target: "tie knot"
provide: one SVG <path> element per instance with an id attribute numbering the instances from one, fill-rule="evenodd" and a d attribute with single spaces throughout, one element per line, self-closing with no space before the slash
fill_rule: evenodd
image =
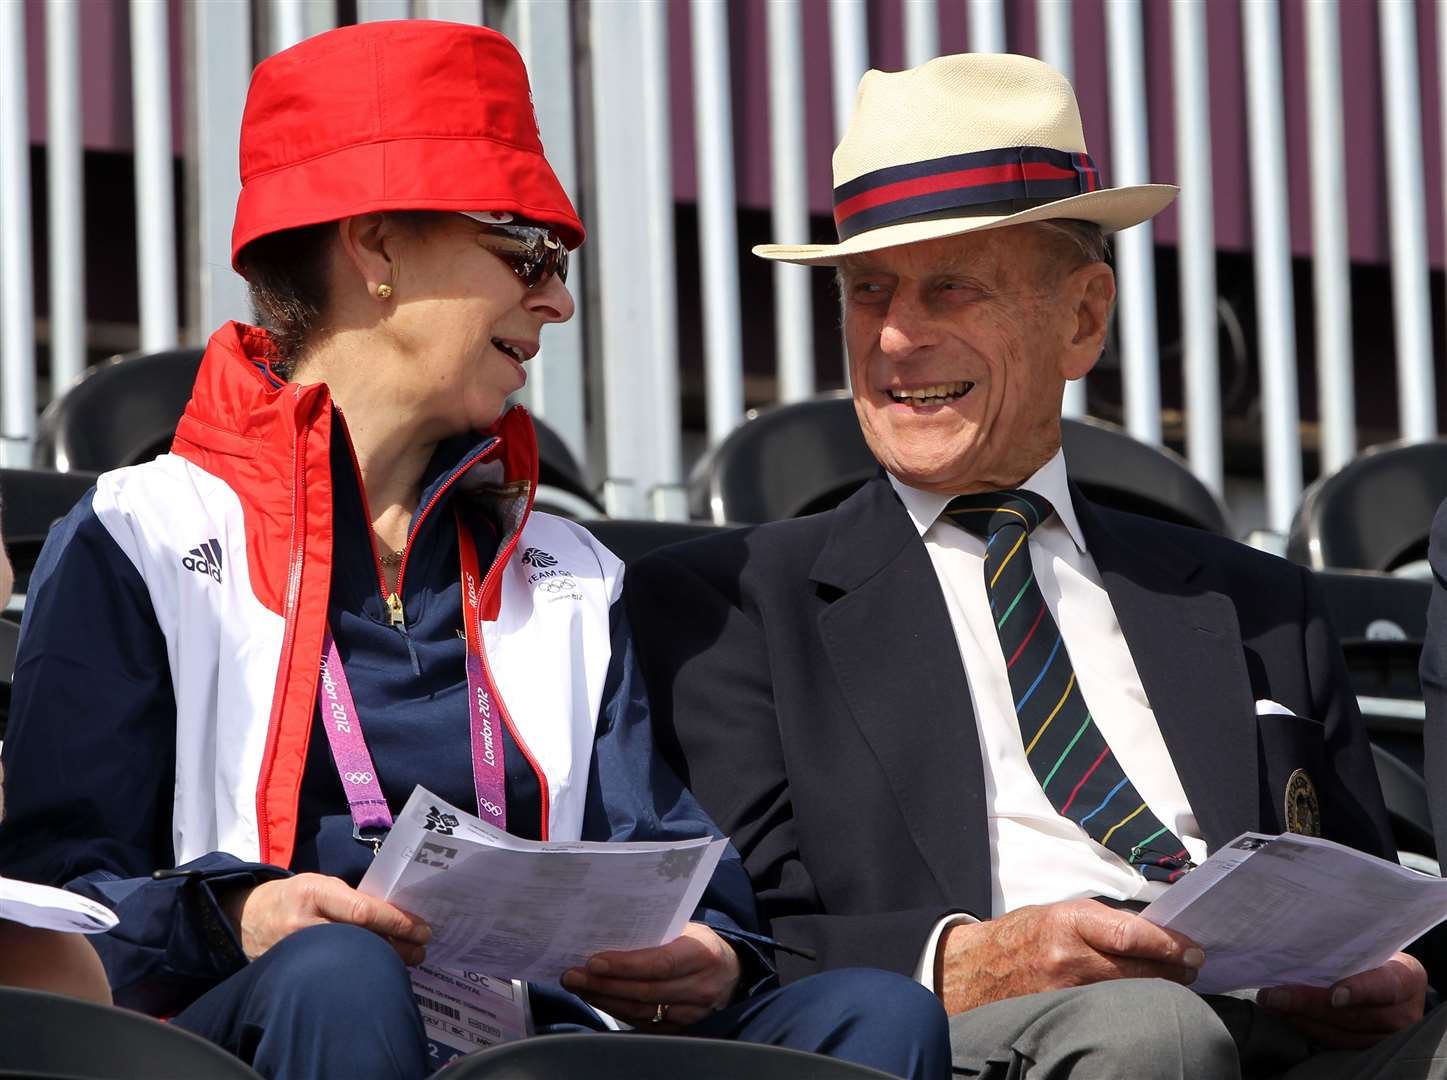
<path id="1" fill-rule="evenodd" d="M 1047 499 L 1031 491 L 1018 489 L 960 496 L 951 499 L 943 514 L 958 526 L 979 537 L 987 539 L 1005 528 L 1021 528 L 1028 534 L 1053 513 L 1053 508 Z"/>

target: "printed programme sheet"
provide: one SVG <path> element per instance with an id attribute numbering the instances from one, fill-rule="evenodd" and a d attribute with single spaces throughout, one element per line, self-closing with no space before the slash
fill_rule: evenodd
<path id="1" fill-rule="evenodd" d="M 1327 986 L 1342 978 L 1376 967 L 1447 916 L 1447 882 L 1323 839 L 1292 834 L 1275 836 L 1247 833 L 1228 843 L 1143 910 L 1142 917 L 1189 937 L 1203 948 L 1207 959 L 1192 989 L 1205 994 L 1286 984 Z"/>
<path id="2" fill-rule="evenodd" d="M 417 787 L 358 888 L 427 920 L 433 932 L 425 966 L 413 970 L 413 989 L 440 1062 L 460 1052 L 525 1036 L 530 1026 L 524 981 L 553 981 L 597 952 L 653 947 L 678 937 L 697 906 L 727 842 L 710 838 L 660 843 L 536 842 L 512 836 Z"/>
<path id="3" fill-rule="evenodd" d="M 92 934 L 108 931 L 118 923 L 117 917 L 111 909 L 89 898 L 61 889 L 0 877 L 0 918 L 41 929 Z"/>

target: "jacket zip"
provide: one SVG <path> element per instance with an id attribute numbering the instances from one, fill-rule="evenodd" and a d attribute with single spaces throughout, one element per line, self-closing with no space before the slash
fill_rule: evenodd
<path id="1" fill-rule="evenodd" d="M 372 545 L 380 592 L 388 613 L 389 625 L 398 628 L 406 642 L 414 673 L 421 676 L 420 664 L 407 627 L 402 599 L 404 582 L 413 540 L 427 517 L 449 488 L 496 445 L 495 437 L 459 464 L 414 518 L 402 554 L 396 591 L 389 594 L 385 577 L 373 538 Z M 517 730 L 493 676 L 480 631 L 479 644 L 482 664 L 495 694 L 502 719 L 517 746 L 534 773 L 539 786 L 541 810 L 540 837 L 545 841 L 548 837 L 550 799 L 546 776 Z M 480 592 L 485 595 L 516 546 L 520 527 L 498 556 L 484 578 Z M 360 468 L 344 417 L 338 409 L 353 464 L 366 518 L 369 523 L 372 519 Z"/>

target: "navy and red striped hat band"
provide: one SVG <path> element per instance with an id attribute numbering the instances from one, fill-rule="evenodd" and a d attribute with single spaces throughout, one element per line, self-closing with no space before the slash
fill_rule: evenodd
<path id="1" fill-rule="evenodd" d="M 1046 203 L 1101 189 L 1100 175 L 1090 155 L 1030 145 L 968 153 L 880 169 L 858 177 L 834 189 L 834 216 L 841 243 L 862 232 L 947 211 L 1027 200 Z"/>

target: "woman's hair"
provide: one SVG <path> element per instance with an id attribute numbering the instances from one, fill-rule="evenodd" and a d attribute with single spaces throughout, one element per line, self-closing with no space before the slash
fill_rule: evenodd
<path id="1" fill-rule="evenodd" d="M 268 332 L 278 353 L 269 366 L 278 377 L 289 381 L 302 354 L 323 328 L 322 321 L 331 303 L 330 267 L 332 247 L 336 242 L 337 226 L 333 221 L 270 233 L 249 242 L 239 254 L 239 264 L 248 284 L 255 321 Z M 440 211 L 390 211 L 386 215 L 415 233 L 422 233 L 451 215 Z"/>

